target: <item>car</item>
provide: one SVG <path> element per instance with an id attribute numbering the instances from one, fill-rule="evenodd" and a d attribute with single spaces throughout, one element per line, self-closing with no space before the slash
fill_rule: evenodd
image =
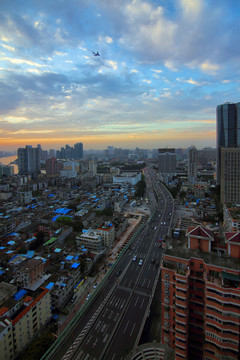
<path id="1" fill-rule="evenodd" d="M 88 294 L 86 298 L 86 301 L 88 301 L 91 296 L 91 294 Z"/>
<path id="2" fill-rule="evenodd" d="M 135 254 L 132 260 L 135 261 L 136 261 L 136 256 Z"/>
<path id="3" fill-rule="evenodd" d="M 77 296 L 75 294 L 71 299 L 72 304 L 75 300 Z"/>
<path id="4" fill-rule="evenodd" d="M 143 260 L 141 259 L 139 262 L 140 267 L 143 263 Z"/>

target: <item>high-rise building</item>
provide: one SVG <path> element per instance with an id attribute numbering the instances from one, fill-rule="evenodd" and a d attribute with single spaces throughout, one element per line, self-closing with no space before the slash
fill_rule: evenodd
<path id="1" fill-rule="evenodd" d="M 228 203 L 235 204 L 240 204 L 240 147 L 229 148 L 221 148 L 221 163 L 220 167 L 221 171 L 220 175 L 221 185 L 220 195 L 221 203 L 224 204 Z"/>
<path id="2" fill-rule="evenodd" d="M 172 174 L 176 173 L 176 164 L 177 162 L 176 157 L 176 153 L 174 148 L 165 148 L 161 149 L 158 149 L 159 168 L 159 172 L 164 173 Z"/>
<path id="3" fill-rule="evenodd" d="M 240 233 L 225 233 L 225 243 L 219 242 L 212 231 L 201 226 L 188 227 L 185 240 L 168 240 L 168 245 L 164 252 L 161 272 L 162 288 L 161 312 L 162 316 L 162 342 L 174 348 L 176 360 L 196 360 L 239 359 L 240 339 L 240 272 L 239 268 L 240 250 Z"/>
<path id="4" fill-rule="evenodd" d="M 74 145 L 74 157 L 72 158 L 77 159 L 82 159 L 83 157 L 83 145 L 82 143 L 78 143 Z"/>
<path id="5" fill-rule="evenodd" d="M 59 150 L 56 151 L 56 157 L 59 159 L 74 160 L 78 160 L 83 158 L 83 145 L 82 143 L 78 143 L 73 146 L 75 147 L 70 147 L 69 145 L 65 145 L 65 148 L 63 147 Z"/>
<path id="6" fill-rule="evenodd" d="M 32 177 L 36 177 L 40 172 L 40 147 L 34 148 L 28 144 L 25 148 L 19 148 L 18 151 L 18 171 L 20 175 L 31 175 Z"/>
<path id="7" fill-rule="evenodd" d="M 217 132 L 217 183 L 221 185 L 221 148 L 232 148 L 240 147 L 240 102 L 236 103 L 227 103 L 217 106 L 216 112 Z"/>
<path id="8" fill-rule="evenodd" d="M 5 165 L 0 164 L 0 178 L 5 177 L 6 177 L 10 176 L 14 174 L 14 168 L 13 166 Z"/>
<path id="9" fill-rule="evenodd" d="M 198 152 L 195 146 L 193 146 L 188 149 L 188 179 L 189 183 L 194 183 L 197 177 L 197 164 Z"/>
<path id="10" fill-rule="evenodd" d="M 57 160 L 55 157 L 51 157 L 46 160 L 46 175 L 58 175 L 60 174 L 60 170 L 64 167 L 63 166 L 62 162 Z"/>

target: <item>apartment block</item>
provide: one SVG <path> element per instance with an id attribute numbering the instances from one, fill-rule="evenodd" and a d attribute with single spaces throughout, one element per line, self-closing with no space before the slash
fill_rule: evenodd
<path id="1" fill-rule="evenodd" d="M 26 263 L 22 265 L 16 273 L 16 281 L 18 285 L 26 289 L 30 289 L 33 288 L 36 283 L 40 281 L 42 284 L 44 281 L 43 276 L 45 272 L 46 266 L 46 262 L 41 259 L 35 259 L 35 258 L 30 260 Z"/>
<path id="2" fill-rule="evenodd" d="M 222 204 L 230 203 L 235 204 L 240 204 L 240 151 L 240 147 L 235 148 L 221 148 L 221 170 L 220 174 L 221 186 L 220 198 Z"/>
<path id="3" fill-rule="evenodd" d="M 113 224 L 109 223 L 105 223 L 105 224 L 98 228 L 97 227 L 96 233 L 101 236 L 102 240 L 104 246 L 109 248 L 110 247 L 111 247 L 115 240 L 115 227 Z"/>
<path id="4" fill-rule="evenodd" d="M 240 333 L 240 265 L 239 260 L 240 238 L 239 234 L 225 234 L 225 244 L 218 242 L 213 232 L 201 226 L 187 228 L 185 241 L 171 240 L 163 256 L 161 277 L 162 285 L 162 342 L 175 349 L 175 360 L 186 359 L 203 359 L 207 360 L 224 359 L 239 359 Z"/>
<path id="5" fill-rule="evenodd" d="M 231 232 L 239 232 L 240 230 L 240 208 L 238 207 L 230 208 L 225 205 L 224 206 L 223 212 L 224 220 L 224 224 L 226 231 Z"/>
<path id="6" fill-rule="evenodd" d="M 40 288 L 37 292 L 33 293 L 31 296 L 27 294 L 27 291 L 23 290 L 18 291 L 14 296 L 9 298 L 0 309 L 0 351 L 2 360 L 10 360 L 15 358 L 28 344 L 38 332 L 46 323 L 51 318 L 51 303 L 49 290 Z"/>
<path id="7" fill-rule="evenodd" d="M 84 247 L 88 249 L 90 251 L 94 253 L 101 253 L 99 252 L 103 251 L 103 243 L 100 235 L 95 231 L 91 229 L 87 230 L 83 230 L 83 232 L 79 235 L 76 238 L 76 243 L 78 247 L 79 248 Z"/>

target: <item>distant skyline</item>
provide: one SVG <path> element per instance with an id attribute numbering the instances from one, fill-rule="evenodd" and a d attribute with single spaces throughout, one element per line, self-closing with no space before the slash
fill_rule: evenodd
<path id="1" fill-rule="evenodd" d="M 104 149 L 108 146 L 131 148 L 189 147 L 193 144 L 198 148 L 209 146 L 216 147 L 216 105 L 228 102 L 238 102 L 240 86 L 240 50 L 238 44 L 240 28 L 240 2 L 236 0 L 120 0 L 80 0 L 57 1 L 41 0 L 28 1 L 22 0 L 0 0 L 0 151 L 15 151 L 19 147 L 41 144 L 43 149 L 56 148 L 82 142 L 85 149 Z M 92 51 L 99 52 L 100 56 L 93 56 Z"/>

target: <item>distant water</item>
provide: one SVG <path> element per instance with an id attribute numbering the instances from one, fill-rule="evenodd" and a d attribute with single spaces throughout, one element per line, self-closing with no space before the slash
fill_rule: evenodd
<path id="1" fill-rule="evenodd" d="M 0 164 L 6 165 L 10 165 L 14 167 L 14 174 L 18 174 L 18 165 L 16 164 L 11 164 L 11 162 L 15 161 L 17 159 L 17 155 L 13 155 L 13 156 L 4 157 L 0 157 Z M 47 173 L 46 172 L 46 170 L 42 169 L 41 172 L 43 174 Z"/>
<path id="2" fill-rule="evenodd" d="M 12 162 L 16 160 L 17 159 L 17 155 L 13 155 L 13 156 L 4 157 L 0 157 L 0 163 L 4 165 L 10 165 L 14 167 L 14 174 L 18 174 L 18 165 L 16 164 L 9 164 Z"/>

